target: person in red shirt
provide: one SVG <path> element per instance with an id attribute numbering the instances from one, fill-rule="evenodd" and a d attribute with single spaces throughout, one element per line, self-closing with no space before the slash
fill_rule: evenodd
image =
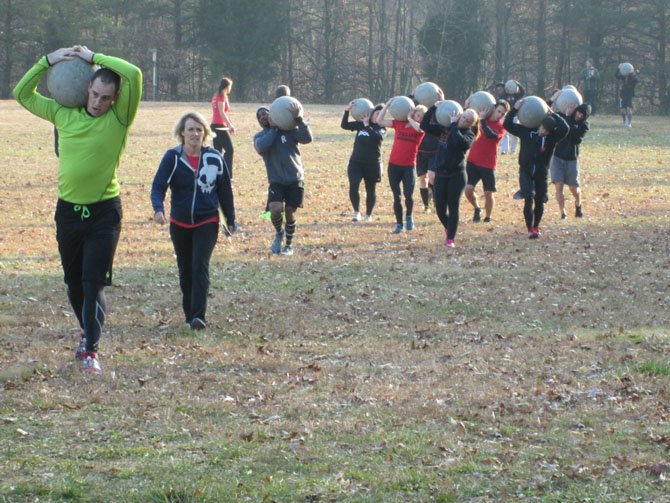
<path id="1" fill-rule="evenodd" d="M 234 150 L 231 135 L 235 132 L 235 128 L 232 123 L 229 116 L 230 108 L 228 97 L 233 85 L 232 79 L 225 77 L 221 79 L 217 92 L 212 97 L 211 103 L 212 107 L 212 118 L 210 127 L 215 136 L 213 139 L 213 147 L 222 155 L 225 162 L 231 179 L 233 176 L 233 156 Z"/>
<path id="2" fill-rule="evenodd" d="M 494 205 L 494 194 L 496 187 L 495 171 L 497 163 L 497 155 L 498 145 L 504 136 L 503 119 L 511 107 L 506 100 L 498 100 L 495 106 L 485 114 L 479 116 L 482 133 L 473 144 L 468 154 L 466 167 L 467 181 L 464 191 L 465 196 L 474 208 L 473 222 L 481 222 L 481 208 L 478 203 L 475 192 L 475 187 L 481 179 L 483 185 L 485 200 L 485 213 L 484 222 L 490 222 L 492 210 Z"/>
<path id="3" fill-rule="evenodd" d="M 385 119 L 385 114 L 392 100 L 389 100 L 380 112 L 377 122 L 380 126 L 395 129 L 395 134 L 387 170 L 390 186 L 394 199 L 393 207 L 396 220 L 396 225 L 392 233 L 399 234 L 405 229 L 409 231 L 414 230 L 414 223 L 412 214 L 414 205 L 413 194 L 416 183 L 416 172 L 415 167 L 418 149 L 424 134 L 419 125 L 426 111 L 426 106 L 419 105 L 410 111 L 407 120 L 393 120 Z M 405 202 L 405 226 L 403 226 L 403 209 L 401 199 L 401 184 Z"/>

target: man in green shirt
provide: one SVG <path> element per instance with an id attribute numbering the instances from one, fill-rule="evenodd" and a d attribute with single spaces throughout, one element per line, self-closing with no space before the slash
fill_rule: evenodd
<path id="1" fill-rule="evenodd" d="M 598 104 L 598 96 L 599 74 L 598 70 L 593 65 L 593 60 L 588 58 L 585 64 L 585 68 L 580 73 L 578 77 L 578 85 L 582 92 L 585 103 L 591 104 L 591 115 L 595 115 Z"/>
<path id="2" fill-rule="evenodd" d="M 117 172 L 130 127 L 135 118 L 141 97 L 142 77 L 140 69 L 121 59 L 93 52 L 83 45 L 57 50 L 40 59 L 24 76 L 13 90 L 13 95 L 22 106 L 35 115 L 53 123 L 59 132 L 58 145 L 59 150 L 58 197 L 55 216 L 57 239 L 69 299 L 83 332 L 75 358 L 83 360 L 83 371 L 96 374 L 101 372 L 97 351 L 106 308 L 104 286 L 111 284 L 113 260 L 121 229 L 122 210 Z M 100 67 L 93 76 L 88 87 L 88 100 L 85 107 L 69 108 L 39 94 L 36 89 L 41 79 L 50 66 L 77 57 Z"/>

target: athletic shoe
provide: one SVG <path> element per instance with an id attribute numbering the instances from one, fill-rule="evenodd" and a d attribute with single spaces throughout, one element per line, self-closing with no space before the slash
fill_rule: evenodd
<path id="1" fill-rule="evenodd" d="M 445 243 L 445 246 L 449 248 L 455 248 L 455 244 L 454 240 L 450 239 L 447 239 Z"/>
<path id="2" fill-rule="evenodd" d="M 82 372 L 90 374 L 101 374 L 102 372 L 100 364 L 95 353 L 91 352 L 86 352 L 82 364 Z"/>
<path id="3" fill-rule="evenodd" d="M 489 223 L 491 222 L 491 218 L 489 217 L 485 217 L 483 220 L 484 223 Z"/>
<path id="4" fill-rule="evenodd" d="M 536 226 L 536 227 L 533 228 L 534 232 L 538 235 L 538 237 L 542 235 L 542 232 L 540 228 Z"/>
<path id="5" fill-rule="evenodd" d="M 365 221 L 368 222 L 372 222 L 373 218 L 371 214 L 365 216 Z"/>
<path id="6" fill-rule="evenodd" d="M 277 233 L 276 234 L 274 240 L 271 247 L 271 252 L 274 254 L 278 254 L 281 252 L 281 248 L 284 237 L 284 232 L 283 230 Z"/>
<path id="7" fill-rule="evenodd" d="M 539 234 L 536 232 L 536 228 L 535 227 L 532 227 L 528 228 L 528 238 L 531 239 L 535 239 L 539 238 Z"/>
<path id="8" fill-rule="evenodd" d="M 85 336 L 82 331 L 78 347 L 76 348 L 75 355 L 75 359 L 80 361 L 84 359 L 84 355 L 86 352 L 86 340 Z"/>
<path id="9" fill-rule="evenodd" d="M 474 209 L 473 222 L 476 223 L 477 223 L 481 221 L 481 208 L 476 208 Z"/>
<path id="10" fill-rule="evenodd" d="M 575 217 L 582 218 L 583 216 L 582 207 L 580 206 L 576 206 L 575 211 Z"/>
<path id="11" fill-rule="evenodd" d="M 293 250 L 291 245 L 285 245 L 281 251 L 281 255 L 285 256 L 289 256 L 293 255 Z"/>
<path id="12" fill-rule="evenodd" d="M 522 191 L 518 191 L 513 195 L 513 199 L 517 200 L 521 200 L 525 198 L 523 196 L 521 192 Z"/>
<path id="13" fill-rule="evenodd" d="M 361 213 L 360 212 L 356 212 L 353 214 L 352 221 L 355 222 L 360 222 L 362 219 Z"/>
<path id="14" fill-rule="evenodd" d="M 191 319 L 190 326 L 191 330 L 202 330 L 206 328 L 206 322 L 200 318 L 196 318 Z"/>
<path id="15" fill-rule="evenodd" d="M 392 234 L 399 234 L 403 232 L 403 225 L 401 224 L 396 224 L 396 225 L 393 231 L 392 230 Z"/>
<path id="16" fill-rule="evenodd" d="M 271 213 L 270 211 L 266 211 L 262 213 L 258 216 L 262 219 L 269 220 L 271 219 Z"/>
<path id="17" fill-rule="evenodd" d="M 561 215 L 561 219 L 564 220 L 568 219 L 567 218 L 567 214 L 564 210 Z"/>
<path id="18" fill-rule="evenodd" d="M 413 217 L 410 215 L 409 214 L 406 218 L 406 227 L 407 231 L 410 231 L 414 229 L 414 224 Z"/>

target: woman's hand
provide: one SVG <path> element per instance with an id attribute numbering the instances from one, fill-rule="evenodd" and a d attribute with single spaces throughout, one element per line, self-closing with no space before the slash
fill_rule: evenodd
<path id="1" fill-rule="evenodd" d="M 429 170 L 427 172 L 427 177 L 429 185 L 434 185 L 435 177 L 435 171 Z"/>
<path id="2" fill-rule="evenodd" d="M 344 111 L 350 112 L 352 107 L 354 103 L 353 99 L 347 106 L 346 105 Z"/>
<path id="3" fill-rule="evenodd" d="M 159 224 L 163 225 L 166 223 L 166 219 L 164 213 L 161 211 L 156 211 L 154 215 L 154 221 L 158 223 Z"/>

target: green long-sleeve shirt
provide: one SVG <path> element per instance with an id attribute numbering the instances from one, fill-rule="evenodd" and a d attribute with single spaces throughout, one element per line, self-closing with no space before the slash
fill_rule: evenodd
<path id="1" fill-rule="evenodd" d="M 93 117 L 86 111 L 86 107 L 76 108 L 64 107 L 52 99 L 44 97 L 37 92 L 39 81 L 48 68 L 46 57 L 42 57 L 24 76 L 14 89 L 13 94 L 19 103 L 33 114 L 55 124 L 59 134 L 59 153 L 58 198 L 76 204 L 90 204 L 119 196 L 120 190 L 117 174 L 121 156 L 124 151 L 130 126 L 135 118 L 140 101 L 142 88 L 142 75 L 139 68 L 121 59 L 96 53 L 94 57 L 94 63 L 112 70 L 121 76 L 122 83 L 118 97 L 107 112 L 98 117 Z"/>

